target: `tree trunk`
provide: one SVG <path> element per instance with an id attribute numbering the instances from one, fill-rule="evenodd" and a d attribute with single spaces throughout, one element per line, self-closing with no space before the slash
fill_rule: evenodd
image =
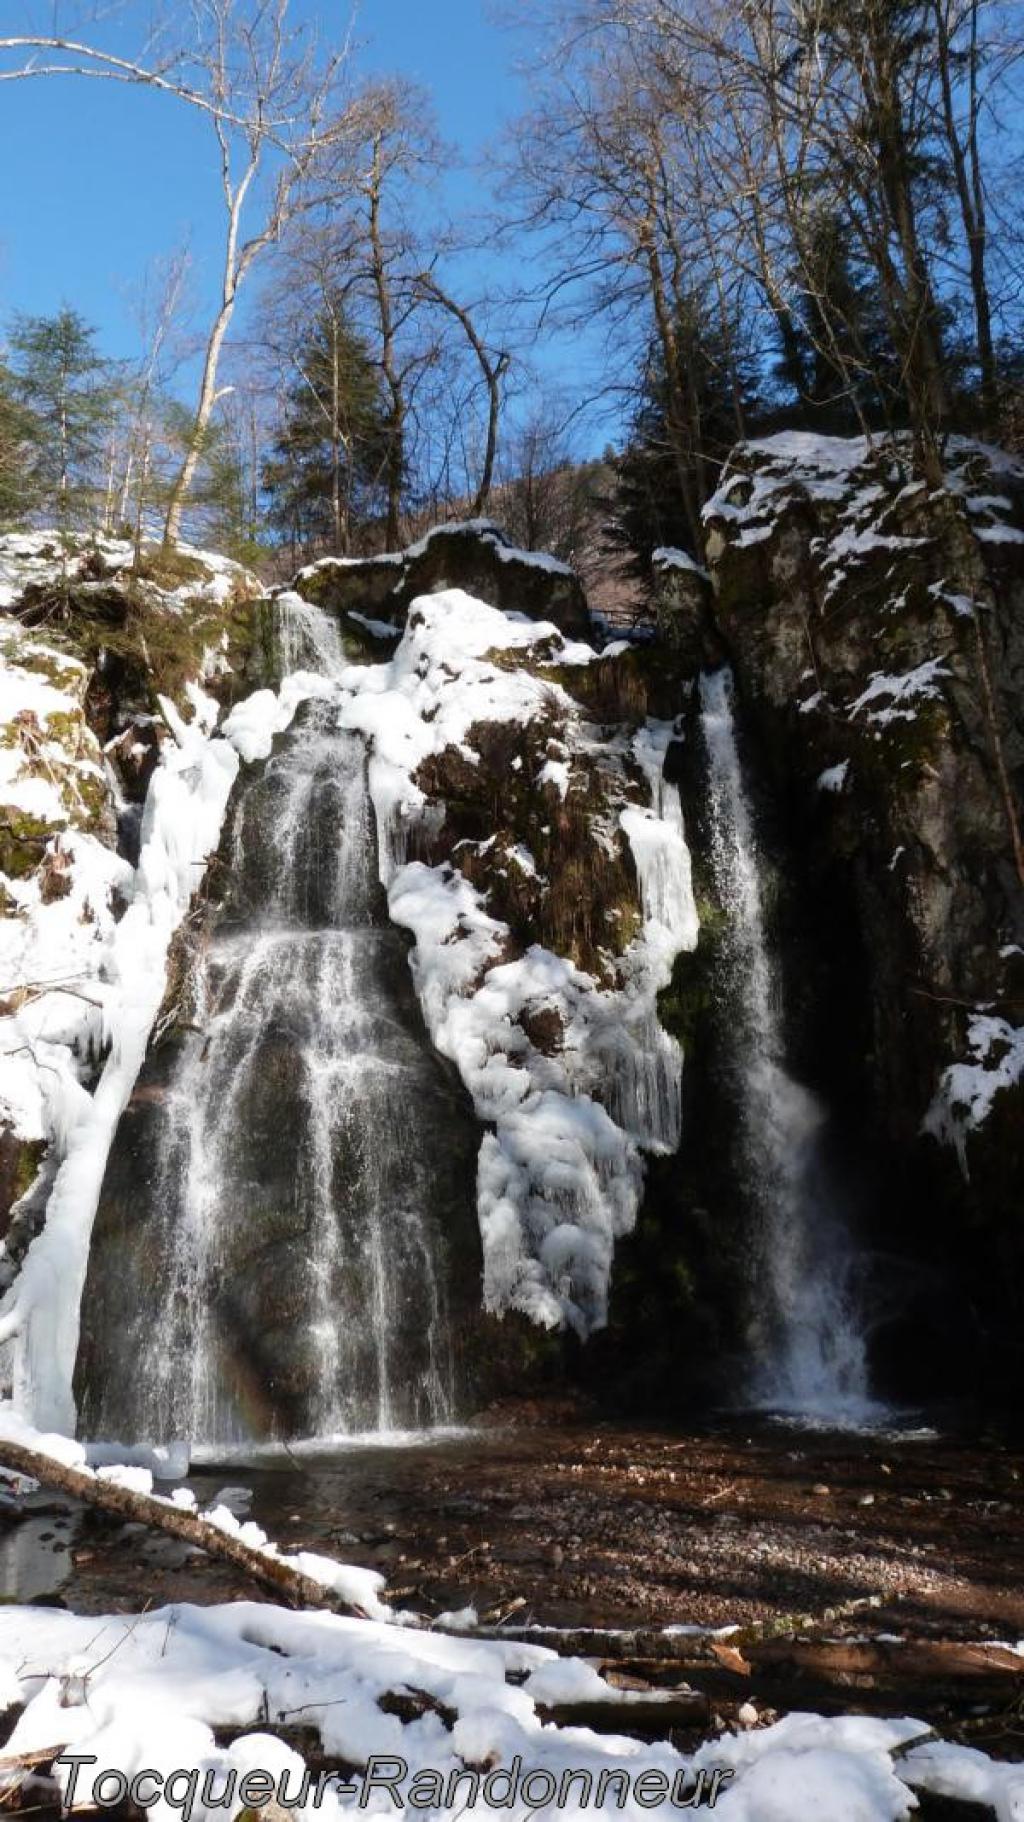
<path id="1" fill-rule="evenodd" d="M 377 299 L 382 351 L 381 364 L 391 401 L 386 467 L 388 504 L 386 530 L 386 551 L 398 548 L 402 484 L 404 476 L 404 439 L 405 405 L 402 381 L 395 361 L 395 336 L 391 297 L 380 220 L 382 181 L 381 139 L 379 134 L 375 140 L 369 192 L 370 211 L 369 224 L 374 285 Z"/>
<path id="2" fill-rule="evenodd" d="M 342 521 L 341 480 L 340 382 L 339 338 L 337 321 L 332 318 L 331 327 L 332 367 L 331 424 L 331 498 L 333 546 L 335 555 L 344 555 L 347 541 L 343 536 Z"/>
<path id="3" fill-rule="evenodd" d="M 977 0 L 971 9 L 970 88 L 970 122 L 968 141 L 971 163 L 970 174 L 964 145 L 957 127 L 952 84 L 952 52 L 943 0 L 934 0 L 934 15 L 937 27 L 938 59 L 945 134 L 950 155 L 967 248 L 981 386 L 983 415 L 987 428 L 993 429 L 998 410 L 998 381 L 987 273 L 987 229 L 977 130 Z"/>
<path id="4" fill-rule="evenodd" d="M 479 364 L 488 393 L 488 421 L 485 451 L 479 483 L 470 511 L 470 517 L 477 518 L 484 514 L 489 503 L 493 484 L 501 406 L 501 383 L 510 363 L 509 355 L 501 351 L 495 361 L 491 359 L 474 325 L 469 311 L 444 292 L 428 272 L 422 275 L 419 282 L 460 324 Z"/>
<path id="5" fill-rule="evenodd" d="M 233 286 L 226 289 L 224 301 L 216 319 L 206 350 L 199 401 L 184 461 L 171 491 L 164 528 L 164 544 L 175 545 L 179 539 L 185 502 L 197 469 L 217 394 L 217 374 L 222 347 L 234 310 L 237 293 Z"/>
<path id="6" fill-rule="evenodd" d="M 294 1608 L 328 1609 L 355 1617 L 367 1617 L 282 1558 L 266 1556 L 193 1513 L 153 1497 L 124 1488 L 81 1469 L 70 1467 L 30 1448 L 0 1438 L 0 1466 L 31 1477 L 39 1483 L 129 1522 L 140 1522 L 228 1562 Z"/>

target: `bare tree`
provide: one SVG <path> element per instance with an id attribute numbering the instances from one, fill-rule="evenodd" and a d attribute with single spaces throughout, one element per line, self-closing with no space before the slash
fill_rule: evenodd
<path id="1" fill-rule="evenodd" d="M 950 325 L 969 311 L 984 416 L 991 420 L 998 381 L 999 307 L 991 284 L 993 187 L 1014 158 L 1013 136 L 994 130 L 1011 117 L 1021 45 L 1019 26 L 1002 0 L 861 0 L 763 0 L 738 8 L 729 0 L 561 0 L 524 0 L 533 21 L 547 24 L 546 99 L 519 131 L 519 179 L 530 205 L 518 223 L 549 232 L 553 258 L 547 296 L 584 302 L 620 329 L 638 302 L 637 279 L 645 278 L 642 310 L 663 353 L 669 437 L 684 469 L 690 440 L 702 441 L 699 405 L 675 325 L 681 280 L 706 300 L 727 350 L 749 326 L 762 337 L 762 371 L 774 339 L 792 384 L 801 392 L 807 348 L 813 349 L 818 379 L 831 372 L 835 402 L 859 420 L 910 426 L 919 467 L 934 484 L 941 480 L 941 440 L 952 419 L 956 386 Z M 738 427 L 744 417 L 738 353 L 728 353 Z M 1003 285 L 1003 335 L 1016 320 L 1013 290 Z M 691 526 L 703 487 L 698 464 L 685 514 Z M 870 291 L 878 306 L 869 333 L 861 299 Z M 823 231 L 833 233 L 838 259 L 822 260 Z"/>
<path id="2" fill-rule="evenodd" d="M 318 182 L 330 168 L 331 184 L 337 189 L 343 153 L 366 118 L 368 102 L 345 91 L 350 46 L 346 37 L 338 49 L 322 52 L 308 28 L 294 20 L 290 0 L 189 0 L 187 41 L 182 41 L 178 14 L 163 17 L 137 58 L 117 55 L 96 42 L 45 34 L 0 36 L 0 81 L 65 75 L 148 87 L 169 94 L 201 111 L 210 121 L 216 140 L 225 215 L 225 239 L 219 303 L 207 337 L 192 431 L 167 506 L 165 540 L 172 544 L 179 537 L 186 498 L 198 468 L 217 398 L 219 361 L 242 286 L 258 256 L 279 239 L 295 212 L 315 205 Z M 243 220 L 247 210 L 258 219 L 246 235 Z"/>
<path id="3" fill-rule="evenodd" d="M 260 254 L 280 239 L 293 215 L 318 201 L 317 182 L 330 174 L 332 186 L 337 184 L 342 153 L 352 145 L 365 116 L 365 101 L 344 100 L 340 87 L 349 47 L 322 57 L 303 29 L 289 21 L 289 0 L 264 0 L 243 10 L 240 0 L 194 0 L 200 40 L 194 58 L 203 94 L 207 96 L 219 153 L 226 230 L 219 306 L 207 339 L 192 436 L 168 504 L 164 539 L 173 544 L 179 537 L 185 501 L 201 457 L 215 403 L 221 353 L 243 283 Z M 262 177 L 270 177 L 259 225 L 243 239 L 243 214 Z"/>
<path id="4" fill-rule="evenodd" d="M 486 439 L 479 481 L 470 510 L 474 518 L 486 512 L 493 485 L 502 399 L 501 392 L 502 382 L 509 368 L 511 357 L 506 349 L 491 353 L 479 335 L 469 309 L 446 292 L 431 271 L 418 275 L 416 283 L 428 298 L 434 300 L 456 320 L 462 330 L 476 359 L 482 374 L 488 401 Z"/>
<path id="5" fill-rule="evenodd" d="M 144 350 L 131 391 L 122 470 L 119 489 L 119 520 L 122 525 L 132 524 L 138 563 L 146 522 L 158 432 L 159 403 L 181 351 L 174 348 L 175 333 L 179 323 L 191 265 L 191 256 L 185 247 L 160 264 L 144 285 L 138 313 L 140 331 Z"/>

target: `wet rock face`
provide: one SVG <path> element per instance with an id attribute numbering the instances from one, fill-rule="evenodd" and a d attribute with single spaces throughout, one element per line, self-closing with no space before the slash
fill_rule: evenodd
<path id="1" fill-rule="evenodd" d="M 361 741 L 321 726 L 324 710 L 310 704 L 268 762 L 242 775 L 213 877 L 219 901 L 192 923 L 189 948 L 172 969 L 173 997 L 112 1149 L 94 1231 L 76 1383 L 83 1434 L 118 1437 L 269 1436 L 430 1423 L 451 1415 L 466 1393 L 461 1331 L 479 1303 L 479 1250 L 475 1206 L 476 1122 L 453 1071 L 431 1050 L 413 993 L 406 937 L 388 924 L 365 793 Z"/>
<path id="2" fill-rule="evenodd" d="M 738 451 L 709 510 L 709 551 L 717 622 L 737 673 L 767 816 L 785 828 L 791 874 L 780 881 L 781 923 L 789 928 L 791 977 L 803 974 L 807 1046 L 825 1060 L 831 1092 L 859 1104 L 867 1142 L 884 1164 L 879 1220 L 893 1242 L 951 1255 L 997 1357 L 1022 1369 L 1017 1342 L 1024 1316 L 1024 1240 L 1019 1219 L 1019 1175 L 1024 1147 L 1024 1083 L 1002 1089 L 989 1118 L 965 1136 L 967 1182 L 952 1151 L 921 1131 L 945 1070 L 965 1056 L 971 1020 L 981 1006 L 1019 1027 L 1024 964 L 1024 889 L 1013 849 L 1010 814 L 1024 803 L 1024 471 L 1005 458 L 965 446 L 951 450 L 948 491 L 933 495 L 911 477 L 899 454 L 836 439 L 782 437 Z"/>
<path id="3" fill-rule="evenodd" d="M 534 553 L 519 552 L 509 545 L 500 529 L 485 520 L 437 527 L 429 536 L 405 552 L 365 559 L 326 559 L 300 572 L 295 584 L 297 591 L 321 607 L 340 613 L 354 611 L 402 625 L 415 597 L 456 587 L 502 611 L 514 611 L 537 620 L 549 620 L 570 636 L 588 638 L 591 630 L 585 595 L 580 581 L 568 566 Z"/>

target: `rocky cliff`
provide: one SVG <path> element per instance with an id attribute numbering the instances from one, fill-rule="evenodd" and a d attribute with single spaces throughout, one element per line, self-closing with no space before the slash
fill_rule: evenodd
<path id="1" fill-rule="evenodd" d="M 331 979 L 370 943 L 363 984 L 382 1010 L 372 1068 L 407 1070 L 425 1126 L 413 1149 L 432 1181 L 432 1227 L 408 1242 L 454 1319 L 467 1399 L 578 1359 L 593 1384 L 648 1404 L 721 1397 L 736 1390 L 758 1238 L 737 1142 L 743 1086 L 729 1051 L 737 1016 L 726 905 L 716 882 L 698 677 L 727 662 L 737 679 L 737 737 L 756 815 L 766 933 L 779 959 L 788 1065 L 828 1109 L 828 1182 L 859 1240 L 872 1364 L 880 1385 L 909 1392 L 1019 1384 L 1024 1261 L 1017 1186 L 1024 1157 L 1024 870 L 1019 821 L 1024 775 L 1024 469 L 993 451 L 954 444 L 943 491 L 913 481 L 902 448 L 790 435 L 738 449 L 708 510 L 707 568 L 676 551 L 657 553 L 658 642 L 595 644 L 572 572 L 509 547 L 493 526 L 446 526 L 400 557 L 317 564 L 271 602 L 244 573 L 195 553 L 141 571 L 127 547 L 7 543 L 3 937 L 13 992 L 5 997 L 2 1162 L 15 1217 L 6 1241 L 0 1339 L 15 1342 L 15 1388 L 59 1363 L 42 1416 L 67 1424 L 80 1288 L 91 1270 L 80 1382 L 92 1423 L 123 1421 L 101 1388 L 129 1382 L 135 1297 L 158 1280 L 171 1322 L 171 1239 L 135 1216 L 138 1190 L 161 1212 L 160 1126 L 185 1060 L 197 1083 L 212 1055 L 238 1130 L 217 1293 L 240 1408 L 263 1431 L 318 1423 L 324 1363 L 295 1329 L 310 1295 L 372 1302 L 357 1272 L 330 1260 L 302 1287 L 326 1208 L 319 1177 L 301 1206 L 280 1170 L 279 1121 L 294 1136 L 311 1105 L 309 1054 L 330 1080 L 345 1060 L 346 1030 L 308 1032 L 270 950 L 286 926 L 308 1010 L 339 998 L 302 974 L 325 929 L 348 932 Z M 407 1327 L 415 1290 L 397 1288 L 387 1322 L 421 1386 L 440 1371 L 433 1337 Z M 257 943 L 267 948 L 251 1072 L 226 1069 Z M 346 1208 L 371 1191 L 353 1127 L 331 1117 L 329 1149 Z M 327 911 L 318 899 L 337 870 L 332 818 L 373 886 Z M 274 822 L 308 759 L 316 791 L 282 843 Z M 393 1146 L 395 1206 L 427 1203 L 401 1180 L 401 1148 Z M 434 1392 L 409 1421 L 448 1408 Z M 203 1142 L 225 1163 L 215 1121 Z M 373 1119 L 395 1125 L 386 1096 Z"/>
<path id="2" fill-rule="evenodd" d="M 1024 792 L 1024 467 L 996 451 L 954 442 L 947 452 L 947 487 L 934 493 L 910 476 L 905 449 L 789 434 L 736 450 L 706 514 L 709 575 L 665 552 L 658 567 L 661 628 L 683 679 L 702 663 L 732 662 L 741 694 L 749 759 L 774 868 L 775 924 L 786 954 L 794 1052 L 837 1109 L 876 1265 L 876 1358 L 914 1380 L 935 1384 L 940 1359 L 983 1351 L 989 1385 L 1022 1371 L 1024 1240 L 1019 1191 L 1024 1155 L 1024 865 L 1020 821 Z M 702 788 L 698 755 L 685 796 L 691 839 L 700 848 Z M 714 947 L 714 906 L 705 904 L 705 944 Z"/>

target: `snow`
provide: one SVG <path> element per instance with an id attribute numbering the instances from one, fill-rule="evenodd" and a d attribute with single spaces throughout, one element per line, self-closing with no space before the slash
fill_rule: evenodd
<path id="1" fill-rule="evenodd" d="M 97 1478 L 128 1491 L 145 1495 L 151 1495 L 153 1490 L 153 1474 L 148 1468 L 138 1466 L 113 1464 L 99 1467 L 95 1470 Z"/>
<path id="2" fill-rule="evenodd" d="M 990 1807 L 994 1812 L 998 1822 L 1019 1822 L 1024 1813 L 1024 1766 L 1018 1763 L 996 1763 L 976 1749 L 936 1740 L 916 1749 L 907 1759 L 907 1775 L 912 1777 L 916 1788 L 926 1789 L 934 1795 Z"/>
<path id="3" fill-rule="evenodd" d="M 864 712 L 867 721 L 878 727 L 888 726 L 897 721 L 912 721 L 916 718 L 917 706 L 924 701 L 941 700 L 940 680 L 950 677 L 951 673 L 943 658 L 926 660 L 909 672 L 901 675 L 889 675 L 879 672 L 873 673 L 866 687 L 848 710 L 851 719 Z"/>
<path id="4" fill-rule="evenodd" d="M 495 521 L 484 518 L 443 523 L 432 528 L 425 535 L 402 551 L 377 554 L 371 557 L 349 558 L 326 557 L 300 570 L 297 580 L 309 580 L 325 570 L 361 568 L 369 564 L 403 567 L 425 554 L 434 541 L 453 536 L 471 534 L 486 541 L 501 562 L 521 564 L 554 576 L 573 577 L 575 573 L 570 565 L 544 552 L 526 550 L 510 545 L 504 533 Z"/>
<path id="5" fill-rule="evenodd" d="M 829 436 L 808 432 L 790 431 L 751 441 L 748 447 L 792 466 L 797 474 L 806 474 L 812 481 L 821 475 L 846 477 L 863 464 L 872 447 L 867 438 Z"/>
<path id="6" fill-rule="evenodd" d="M 709 580 L 708 571 L 702 566 L 686 551 L 673 547 L 660 547 L 652 552 L 652 563 L 655 569 L 692 573 L 704 580 Z"/>
<path id="7" fill-rule="evenodd" d="M 303 1758 L 268 1730 L 283 1720 L 312 1728 L 324 1755 L 356 1768 L 359 1775 L 297 1805 L 297 1815 L 336 1818 L 360 1810 L 434 1817 L 493 1808 L 512 1779 L 549 1773 L 556 1787 L 538 1813 L 520 1784 L 499 1806 L 518 1818 L 564 1808 L 569 1815 L 613 1810 L 636 1822 L 659 1800 L 681 1802 L 703 1772 L 705 1797 L 716 1788 L 715 1812 L 727 1822 L 790 1822 L 816 1814 L 832 1822 L 909 1822 L 918 1789 L 991 1805 L 1002 1822 L 1012 1822 L 1024 1791 L 1024 1769 L 964 1747 L 929 1742 L 894 1760 L 893 1752 L 929 1731 L 920 1720 L 794 1714 L 773 1725 L 720 1734 L 687 1755 L 669 1743 L 541 1722 L 537 1704 L 599 1700 L 627 1717 L 634 1695 L 605 1685 L 591 1665 L 536 1645 L 459 1636 L 241 1601 L 225 1606 L 173 1605 L 140 1615 L 80 1616 L 45 1608 L 0 1608 L 0 1690 L 8 1705 L 25 1704 L 5 1749 L 9 1756 L 54 1746 L 96 1759 L 79 1770 L 76 1804 L 89 1797 L 93 1775 L 106 1770 L 187 1774 L 166 1791 L 150 1786 L 155 1822 L 182 1812 L 190 1772 L 212 1774 L 218 1795 L 235 1779 L 223 1815 L 237 1815 L 244 1804 L 236 1782 L 247 1770 L 287 1779 L 283 1798 L 293 1807 L 302 1794 Z M 433 1705 L 419 1719 L 403 1722 L 379 1705 L 389 1691 L 421 1691 Z M 382 1755 L 399 1756 L 407 1766 L 395 1795 L 363 1776 Z M 468 1767 L 505 1775 L 473 1799 L 466 1778 L 447 1804 L 447 1779 Z M 439 1775 L 433 1792 L 421 1782 L 413 1805 L 409 1780 L 427 1770 Z M 66 1756 L 59 1770 L 67 1799 L 73 1768 Z M 214 1729 L 241 1734 L 230 1745 L 217 1745 Z M 200 1800 L 193 1814 L 217 1813 Z M 603 1805 L 597 1800 L 601 1774 L 606 1777 Z"/>
<path id="8" fill-rule="evenodd" d="M 0 750 L 0 802 L 57 827 L 66 826 L 76 818 L 88 819 L 80 788 L 85 781 L 103 781 L 100 745 L 84 721 L 83 704 L 88 675 L 82 663 L 25 635 L 17 625 L 0 626 L 0 723 L 5 731 Z M 73 741 L 55 730 L 74 726 Z M 61 719 L 50 727 L 51 717 Z"/>
<path id="9" fill-rule="evenodd" d="M 558 791 L 560 798 L 564 801 L 568 793 L 570 782 L 570 768 L 566 762 L 554 759 L 548 759 L 537 775 L 537 784 L 541 787 L 551 785 Z"/>
<path id="10" fill-rule="evenodd" d="M 671 724 L 648 723 L 634 754 L 646 778 L 649 803 L 628 802 L 601 841 L 626 834 L 636 864 L 644 912 L 643 932 L 621 959 L 623 987 L 609 991 L 564 959 L 536 945 L 514 961 L 503 960 L 510 932 L 488 910 L 484 894 L 455 868 L 405 860 L 416 823 L 444 812 L 427 803 L 413 776 L 425 758 L 454 745 L 470 764 L 479 761 L 468 736 L 479 721 L 548 724 L 555 711 L 582 753 L 588 740 L 576 703 L 544 674 L 544 665 L 598 661 L 591 648 L 566 640 L 553 625 L 501 612 L 457 590 L 443 590 L 413 602 L 403 639 L 388 665 L 346 667 L 338 677 L 341 725 L 360 730 L 370 742 L 369 781 L 377 820 L 381 873 L 392 918 L 414 933 L 413 976 L 432 1041 L 457 1067 L 488 1130 L 480 1146 L 477 1193 L 484 1259 L 484 1303 L 491 1311 L 519 1310 L 546 1328 L 568 1323 L 584 1335 L 604 1323 L 614 1243 L 635 1221 L 643 1180 L 642 1151 L 668 1149 L 678 1142 L 681 1054 L 656 1021 L 656 1000 L 681 949 L 696 945 L 697 923 L 678 792 L 660 780 Z M 554 750 L 535 776 L 538 789 L 553 787 L 564 802 L 572 783 L 572 748 L 552 739 Z M 555 1009 L 563 1036 L 553 1055 L 537 1050 L 520 1021 L 521 1014 Z M 513 850 L 510 857 L 528 873 L 534 858 Z"/>
<path id="11" fill-rule="evenodd" d="M 930 584 L 928 593 L 951 608 L 955 617 L 973 619 L 976 612 L 976 603 L 972 597 L 959 593 L 950 591 L 941 583 Z"/>
<path id="12" fill-rule="evenodd" d="M 849 771 L 850 761 L 845 760 L 823 771 L 817 778 L 816 785 L 818 790 L 828 793 L 839 794 L 844 788 Z"/>
<path id="13" fill-rule="evenodd" d="M 542 642 L 560 657 L 569 645 L 553 624 L 510 617 L 456 589 L 418 598 L 410 609 L 405 633 L 389 665 L 348 667 L 341 672 L 342 724 L 362 733 L 371 741 L 370 784 L 378 819 L 383 883 L 388 884 L 405 851 L 405 839 L 424 798 L 411 776 L 426 757 L 454 745 L 473 763 L 477 757 L 466 739 L 473 724 L 482 720 L 524 722 L 537 718 L 554 704 L 569 710 L 572 702 L 558 686 L 523 669 L 507 670 L 486 661 L 491 650 L 528 652 Z"/>
<path id="14" fill-rule="evenodd" d="M 944 1071 L 922 1127 L 941 1142 L 955 1146 L 964 1175 L 968 1176 L 967 1141 L 970 1132 L 980 1127 L 990 1114 L 998 1094 L 1024 1080 L 1024 1027 L 1013 1027 L 1007 1020 L 979 1010 L 968 1020 L 967 1047 L 971 1060 L 954 1063 Z"/>
<path id="15" fill-rule="evenodd" d="M 391 640 L 400 637 L 402 629 L 392 623 L 375 619 L 367 616 L 356 610 L 347 610 L 347 618 L 360 626 L 374 637 L 382 639 Z"/>
<path id="16" fill-rule="evenodd" d="M 568 962 L 535 945 L 517 962 L 500 962 L 506 928 L 487 914 L 478 891 L 458 873 L 413 862 L 397 872 L 389 896 L 391 916 L 415 934 L 414 979 L 435 1047 L 455 1062 L 473 1098 L 478 1116 L 495 1127 L 482 1141 L 478 1174 L 478 1207 L 484 1255 L 484 1303 L 491 1310 L 518 1309 L 542 1326 L 555 1327 L 567 1321 L 582 1332 L 604 1322 L 613 1239 L 633 1226 L 641 1181 L 637 1144 L 582 1087 L 595 1072 L 589 1056 L 604 1024 L 621 1025 L 621 1008 Z M 555 1006 L 566 1021 L 565 1056 L 549 1057 L 537 1052 L 516 1020 L 526 1007 Z"/>
<path id="17" fill-rule="evenodd" d="M 101 558 L 106 572 L 99 585 L 108 587 L 111 579 L 131 569 L 136 556 L 133 542 L 100 534 L 76 539 L 63 549 L 61 534 L 52 528 L 29 532 L 0 535 L 0 610 L 14 606 L 29 585 L 49 586 L 65 579 L 87 588 L 94 579 L 90 569 L 94 558 Z M 168 606 L 176 602 L 205 600 L 213 604 L 222 604 L 239 584 L 251 586 L 255 579 L 236 561 L 182 542 L 176 547 L 180 555 L 198 560 L 206 572 L 171 590 L 141 579 L 137 584 L 140 590 Z"/>
<path id="18" fill-rule="evenodd" d="M 286 676 L 278 693 L 268 689 L 255 691 L 236 705 L 225 719 L 220 731 L 246 764 L 269 757 L 275 738 L 289 727 L 300 704 L 311 697 L 331 695 L 331 686 L 323 675 L 309 671 L 297 671 Z"/>

